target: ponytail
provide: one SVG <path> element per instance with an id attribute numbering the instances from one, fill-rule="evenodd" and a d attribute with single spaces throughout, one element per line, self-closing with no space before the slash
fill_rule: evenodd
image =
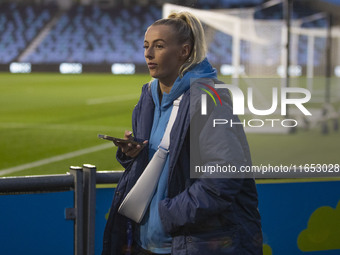
<path id="1" fill-rule="evenodd" d="M 178 42 L 181 44 L 185 43 L 189 43 L 191 47 L 191 51 L 185 63 L 180 67 L 179 72 L 179 76 L 182 77 L 186 71 L 188 71 L 192 66 L 197 64 L 201 62 L 205 59 L 206 55 L 207 49 L 203 28 L 200 21 L 192 14 L 188 12 L 179 12 L 177 13 L 172 13 L 165 19 L 161 19 L 152 24 L 155 25 L 168 25 L 173 26 L 175 33 L 177 33 Z"/>

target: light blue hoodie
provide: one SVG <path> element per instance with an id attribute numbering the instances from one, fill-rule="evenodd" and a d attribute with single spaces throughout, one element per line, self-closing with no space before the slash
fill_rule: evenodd
<path id="1" fill-rule="evenodd" d="M 155 104 L 155 108 L 153 124 L 149 141 L 149 162 L 157 149 L 162 139 L 173 107 L 173 101 L 190 88 L 190 78 L 217 78 L 216 70 L 209 63 L 206 58 L 205 60 L 195 66 L 185 73 L 182 78 L 178 77 L 174 83 L 169 94 L 163 93 L 162 101 L 160 103 L 158 89 L 159 91 L 158 79 L 153 80 L 151 86 L 152 97 Z M 167 196 L 167 183 L 169 168 L 169 157 L 168 155 L 166 162 L 159 180 L 158 186 L 153 197 L 148 210 L 143 219 L 140 225 L 139 238 L 139 243 L 143 248 L 152 252 L 162 254 L 167 253 L 171 253 L 171 243 L 172 239 L 170 235 L 166 234 L 162 226 L 158 210 L 158 203 Z"/>

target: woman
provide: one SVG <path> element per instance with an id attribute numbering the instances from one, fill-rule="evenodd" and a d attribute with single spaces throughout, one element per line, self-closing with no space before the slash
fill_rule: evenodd
<path id="1" fill-rule="evenodd" d="M 125 138 L 142 142 L 147 146 L 119 145 L 117 152 L 117 159 L 126 169 L 117 187 L 104 235 L 103 254 L 171 254 L 175 255 L 222 254 L 262 254 L 262 238 L 260 218 L 257 208 L 257 193 L 254 179 L 208 178 L 190 179 L 190 127 L 196 119 L 189 112 L 191 80 L 203 78 L 216 81 L 217 76 L 216 71 L 206 59 L 206 47 L 202 25 L 196 17 L 187 12 L 169 14 L 167 19 L 158 20 L 146 30 L 144 43 L 145 57 L 150 73 L 154 80 L 143 86 L 141 97 L 132 114 L 133 132 L 125 131 Z M 171 131 L 169 152 L 155 192 L 141 223 L 136 223 L 117 212 L 123 200 L 141 175 L 160 144 L 175 100 L 183 94 L 175 122 Z M 225 155 L 220 152 L 217 157 L 239 167 L 241 161 L 245 164 L 251 164 L 249 149 L 242 127 L 226 131 L 218 140 L 229 146 L 228 151 L 233 152 Z M 231 114 L 230 102 L 226 102 L 227 114 Z M 242 154 L 242 161 L 237 159 Z M 201 129 L 196 132 L 207 132 Z"/>

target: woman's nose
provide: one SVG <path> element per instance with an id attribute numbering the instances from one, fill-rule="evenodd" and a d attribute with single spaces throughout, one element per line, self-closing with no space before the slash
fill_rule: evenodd
<path id="1" fill-rule="evenodd" d="M 145 49 L 145 58 L 149 59 L 153 59 L 154 58 L 154 54 L 152 49 L 151 48 L 150 46 L 149 48 Z"/>

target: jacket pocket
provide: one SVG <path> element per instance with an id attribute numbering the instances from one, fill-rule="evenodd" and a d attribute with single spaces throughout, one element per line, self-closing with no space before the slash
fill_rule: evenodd
<path id="1" fill-rule="evenodd" d="M 221 254 L 222 255 L 241 254 L 240 249 L 240 241 L 239 232 L 237 227 L 233 226 L 233 227 L 229 229 L 217 230 L 196 234 L 189 235 L 186 237 L 187 253 L 189 255 L 196 255 L 200 254 L 205 255 L 217 255 Z"/>

